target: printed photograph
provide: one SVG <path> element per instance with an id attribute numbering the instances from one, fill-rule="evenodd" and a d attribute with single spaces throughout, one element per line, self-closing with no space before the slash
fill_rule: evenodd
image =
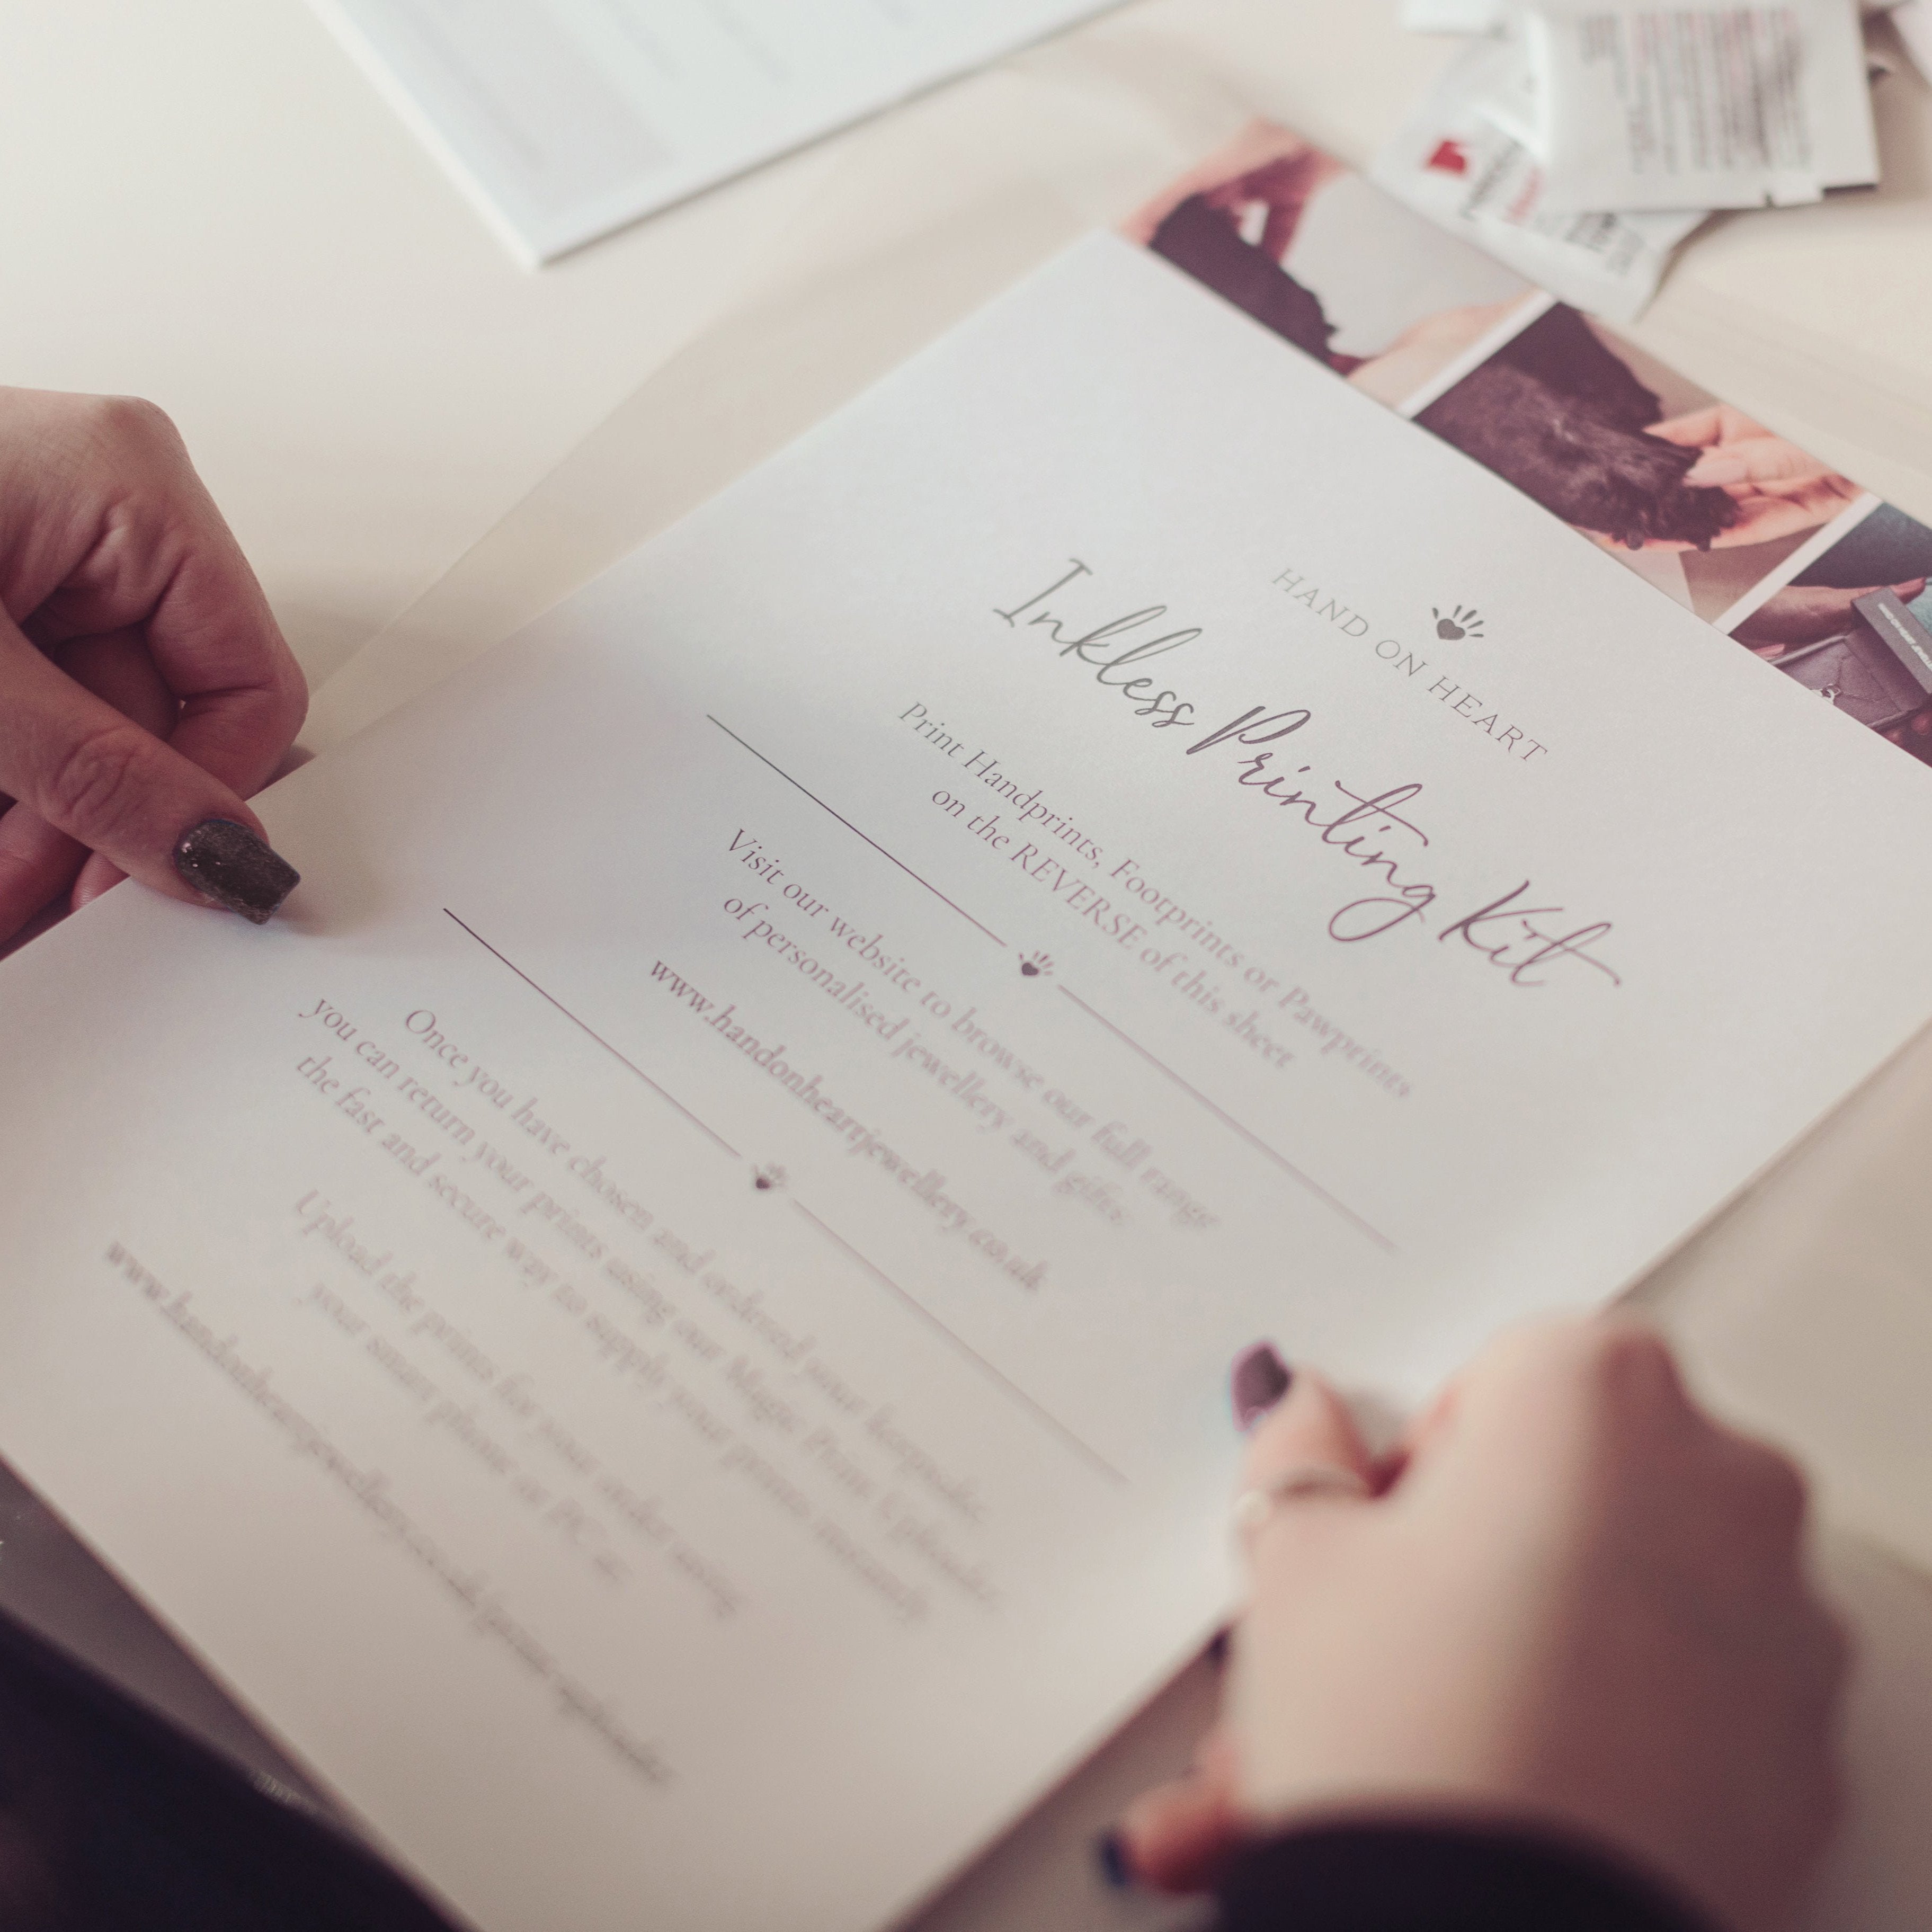
<path id="1" fill-rule="evenodd" d="M 1826 549 L 1760 599 L 1732 628 L 1731 634 L 1758 655 L 1926 761 L 1932 763 L 1932 530 L 1891 505 L 1880 503 Z"/>
<path id="2" fill-rule="evenodd" d="M 1405 206 L 1306 140 L 1268 122 L 1257 122 L 1141 209 L 1121 230 L 1128 238 L 1151 249 L 1266 326 L 1392 408 L 1417 398 L 1514 313 L 1540 298 L 1529 284 L 1488 255 Z"/>
<path id="3" fill-rule="evenodd" d="M 1258 121 L 1138 211 L 1121 232 L 1163 257 L 1285 340 L 1491 470 L 1670 596 L 1849 715 L 1932 764 L 1932 530 L 1870 497 L 1850 480 L 1576 309 L 1551 299 L 1485 253 L 1396 202 L 1334 158 L 1276 124 Z"/>
<path id="4" fill-rule="evenodd" d="M 1521 490 L 1706 620 L 1720 624 L 1796 551 L 1862 500 L 1858 486 L 1577 310 L 1556 304 L 1417 415 L 1417 421 Z"/>

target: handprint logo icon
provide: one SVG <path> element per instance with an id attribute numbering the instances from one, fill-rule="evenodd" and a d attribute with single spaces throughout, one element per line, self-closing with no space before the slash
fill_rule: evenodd
<path id="1" fill-rule="evenodd" d="M 1480 614 L 1474 607 L 1460 607 L 1453 604 L 1447 616 L 1438 608 L 1431 608 L 1437 637 L 1446 641 L 1458 641 L 1467 638 L 1480 638 L 1485 634 L 1484 623 Z"/>

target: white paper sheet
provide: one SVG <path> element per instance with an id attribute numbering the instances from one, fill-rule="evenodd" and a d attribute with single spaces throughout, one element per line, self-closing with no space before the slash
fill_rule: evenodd
<path id="1" fill-rule="evenodd" d="M 270 794 L 265 815 L 308 879 L 284 920 L 261 932 L 124 887 L 0 969 L 0 1148 L 14 1204 L 0 1225 L 0 1449 L 406 1861 L 486 1929 L 881 1926 L 944 1876 L 1172 1667 L 1226 1604 L 1226 1364 L 1257 1336 L 1396 1400 L 1412 1397 L 1508 1316 L 1607 1294 L 1677 1239 L 1916 1029 L 1932 1005 L 1932 911 L 1908 885 L 1932 827 L 1926 774 L 1583 544 L 1539 509 L 1142 251 L 1096 237 L 478 668 Z"/>
<path id="2" fill-rule="evenodd" d="M 1118 0 L 314 0 L 319 10 L 520 257 L 537 265 L 927 87 L 1119 3 Z"/>
<path id="3" fill-rule="evenodd" d="M 1535 0 L 1524 9 L 1522 26 L 1539 103 L 1544 206 L 1552 212 L 1610 208 L 1625 213 L 1811 203 L 1832 189 L 1870 185 L 1878 180 L 1879 160 L 1859 15 L 1850 0 L 1802 0 L 1779 6 L 1732 6 L 1725 0 L 1693 0 L 1654 8 L 1645 0 Z"/>

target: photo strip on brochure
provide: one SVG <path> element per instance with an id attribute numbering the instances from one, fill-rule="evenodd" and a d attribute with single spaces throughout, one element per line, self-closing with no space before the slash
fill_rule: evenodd
<path id="1" fill-rule="evenodd" d="M 1447 232 L 1282 127 L 1257 122 L 1141 209 L 1122 230 L 1346 381 L 1480 463 L 1686 608 L 1835 707 L 1932 764 L 1932 530 L 1682 376 L 1597 320 L 1553 298 L 1470 242 Z M 1435 614 L 1445 640 L 1461 634 L 1456 612 Z M 1460 681 L 1440 694 L 1453 705 L 1468 700 Z"/>

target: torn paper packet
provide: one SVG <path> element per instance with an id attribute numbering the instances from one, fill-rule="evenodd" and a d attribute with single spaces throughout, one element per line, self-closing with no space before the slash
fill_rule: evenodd
<path id="1" fill-rule="evenodd" d="M 1642 212 L 1796 204 L 1819 200 L 1827 190 L 1874 184 L 1878 161 L 1857 0 L 1780 0 L 1774 5 L 1738 5 L 1735 0 L 1528 0 L 1519 19 L 1540 92 L 1546 209 Z"/>
<path id="2" fill-rule="evenodd" d="M 1674 249 L 1704 218 L 1701 211 L 1628 216 L 1610 212 L 1553 213 L 1546 206 L 1541 160 L 1516 129 L 1524 104 L 1525 76 L 1520 47 L 1506 40 L 1480 41 L 1452 64 L 1430 95 L 1376 158 L 1369 172 L 1378 184 L 1414 208 L 1471 241 L 1574 306 L 1616 321 L 1633 321 L 1653 296 Z"/>

